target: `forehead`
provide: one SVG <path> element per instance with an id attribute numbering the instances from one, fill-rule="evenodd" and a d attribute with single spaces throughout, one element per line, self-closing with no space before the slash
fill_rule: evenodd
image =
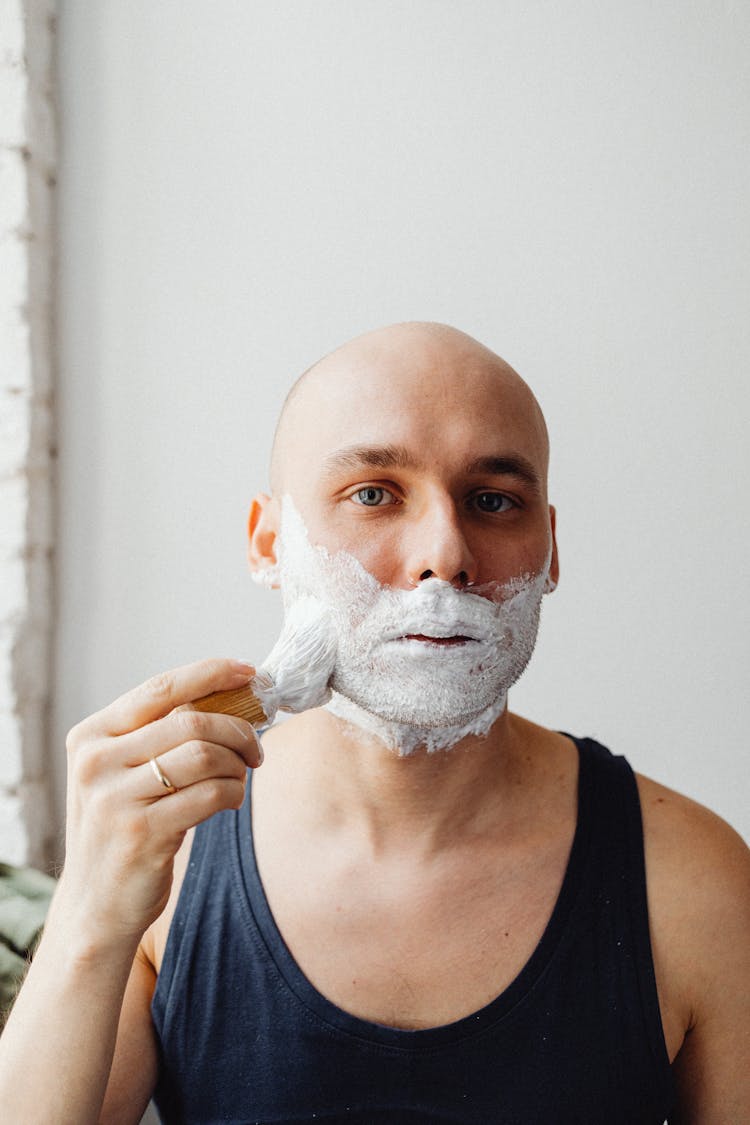
<path id="1" fill-rule="evenodd" d="M 518 455 L 535 464 L 542 479 L 546 476 L 547 440 L 542 414 L 529 388 L 507 364 L 475 341 L 459 334 L 457 339 L 433 338 L 379 339 L 335 352 L 307 375 L 290 402 L 283 425 L 279 453 L 286 485 L 296 492 L 303 481 L 322 473 L 338 451 L 353 447 L 396 446 L 410 453 L 415 464 L 466 463 L 485 456 Z"/>

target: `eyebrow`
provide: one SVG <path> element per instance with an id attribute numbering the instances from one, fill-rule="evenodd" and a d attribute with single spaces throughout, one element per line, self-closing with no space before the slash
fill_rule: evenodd
<path id="1" fill-rule="evenodd" d="M 505 456 L 497 456 L 481 457 L 473 461 L 467 467 L 467 475 L 482 474 L 501 476 L 512 476 L 538 490 L 541 486 L 540 474 L 532 463 L 522 455 L 512 454 Z"/>
<path id="2" fill-rule="evenodd" d="M 386 470 L 394 468 L 403 469 L 419 469 L 424 467 L 422 462 L 417 461 L 404 446 L 387 444 L 375 446 L 359 445 L 346 447 L 331 454 L 324 459 L 323 466 L 325 474 L 333 474 L 339 471 L 371 468 Z M 513 454 L 477 457 L 464 468 L 467 475 L 512 476 L 537 490 L 541 487 L 541 476 L 531 461 L 521 455 Z"/>
<path id="3" fill-rule="evenodd" d="M 390 468 L 411 469 L 421 467 L 404 446 L 390 445 L 379 446 L 350 446 L 337 451 L 325 458 L 323 462 L 324 470 L 331 473 L 345 469 L 376 468 L 385 470 Z"/>

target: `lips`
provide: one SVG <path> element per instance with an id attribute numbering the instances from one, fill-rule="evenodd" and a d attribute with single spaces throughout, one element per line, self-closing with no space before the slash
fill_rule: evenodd
<path id="1" fill-rule="evenodd" d="M 399 638 L 399 640 L 416 641 L 439 646 L 459 646 L 468 643 L 476 643 L 474 638 L 463 635 L 435 636 L 417 633 L 415 634 L 406 634 Z"/>
<path id="2" fill-rule="evenodd" d="M 384 639 L 392 641 L 406 641 L 415 640 L 427 643 L 450 644 L 462 644 L 485 640 L 485 635 L 466 620 L 440 620 L 409 617 L 401 622 L 397 630 L 389 631 Z"/>

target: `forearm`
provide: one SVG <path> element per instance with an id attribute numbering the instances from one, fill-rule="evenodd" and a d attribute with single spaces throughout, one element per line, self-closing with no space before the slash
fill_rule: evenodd
<path id="1" fill-rule="evenodd" d="M 147 1048 L 151 1024 L 148 1004 L 154 976 L 138 972 L 134 962 L 140 938 L 165 907 L 171 888 L 174 857 L 190 828 L 222 810 L 242 806 L 248 767 L 257 767 L 262 757 L 252 725 L 229 715 L 178 711 L 181 706 L 212 692 L 233 690 L 248 684 L 255 669 L 235 661 L 204 661 L 152 679 L 76 726 L 68 736 L 69 771 L 66 864 L 48 915 L 45 933 L 0 1041 L 0 1109 L 4 1125 L 89 1125 L 99 1119 L 117 1046 L 117 1032 L 125 994 L 137 999 L 135 1023 Z M 138 1120 L 137 1108 L 146 1102 L 156 1069 L 155 1050 L 147 1067 L 140 1063 L 120 1086 L 127 1086 L 119 1102 L 116 1090 L 106 1111 L 113 1120 Z M 159 757 L 171 784 L 166 788 L 152 764 Z"/>
<path id="2" fill-rule="evenodd" d="M 54 902 L 48 926 L 0 1040 L 0 1103 L 6 1125 L 87 1125 L 98 1121 L 114 1053 L 120 1008 L 136 948 L 132 938 L 105 946 L 88 941 L 60 918 Z"/>

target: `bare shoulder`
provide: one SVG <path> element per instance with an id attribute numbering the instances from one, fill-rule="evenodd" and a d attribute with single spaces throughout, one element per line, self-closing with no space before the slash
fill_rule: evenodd
<path id="1" fill-rule="evenodd" d="M 653 938 L 664 965 L 679 974 L 683 967 L 690 991 L 689 1002 L 692 1010 L 700 985 L 709 986 L 712 975 L 723 961 L 723 948 L 746 933 L 750 918 L 750 850 L 736 831 L 718 815 L 699 803 L 642 775 L 636 775 L 642 810 L 649 907 Z"/>
<path id="2" fill-rule="evenodd" d="M 700 896 L 705 904 L 719 906 L 724 898 L 728 907 L 737 902 L 737 893 L 750 895 L 750 850 L 742 838 L 726 821 L 703 805 L 645 776 L 637 774 L 643 822 L 646 856 L 650 877 L 658 879 L 666 875 L 677 893 L 689 889 L 692 896 Z"/>
<path id="3" fill-rule="evenodd" d="M 733 1115 L 750 1102 L 750 1084 L 746 1065 L 750 1041 L 750 850 L 737 832 L 720 817 L 702 805 L 650 779 L 637 775 L 643 821 L 650 925 L 655 969 L 666 1038 L 679 1047 L 675 1063 L 680 1109 L 675 1122 L 720 1124 L 741 1119 Z"/>
<path id="4" fill-rule="evenodd" d="M 750 922 L 750 851 L 740 835 L 723 819 L 701 804 L 641 775 L 636 774 L 641 802 L 650 903 L 659 913 L 681 923 L 696 922 L 683 937 L 681 942 L 717 949 L 726 942 L 728 931 Z"/>

